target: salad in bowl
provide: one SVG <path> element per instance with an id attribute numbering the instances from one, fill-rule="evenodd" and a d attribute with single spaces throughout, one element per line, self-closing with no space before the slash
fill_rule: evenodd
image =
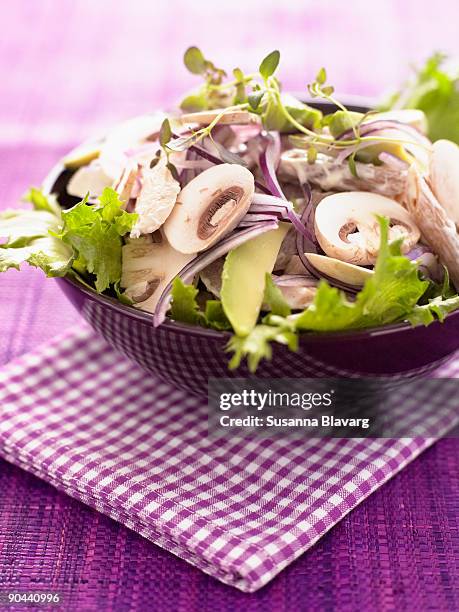
<path id="1" fill-rule="evenodd" d="M 296 351 L 302 335 L 384 328 L 392 324 L 428 325 L 459 309 L 459 146 L 459 136 L 444 118 L 459 111 L 459 102 L 438 94 L 435 77 L 442 74 L 441 58 L 434 56 L 414 81 L 380 110 L 350 109 L 338 100 L 323 68 L 308 87 L 307 101 L 283 92 L 277 75 L 279 52 L 270 52 L 253 75 L 234 69 L 231 77 L 203 56 L 200 50 L 191 46 L 184 55 L 185 67 L 203 80 L 201 86 L 184 97 L 177 111 L 152 113 L 126 121 L 101 138 L 76 148 L 63 161 L 63 168 L 49 192 L 31 188 L 26 197 L 33 209 L 5 211 L 0 217 L 0 272 L 26 263 L 40 268 L 50 277 L 68 277 L 87 290 L 118 299 L 126 308 L 147 312 L 154 329 L 171 321 L 228 334 L 229 367 L 235 369 L 246 357 L 251 371 L 255 371 L 261 359 L 270 357 L 275 342 Z"/>

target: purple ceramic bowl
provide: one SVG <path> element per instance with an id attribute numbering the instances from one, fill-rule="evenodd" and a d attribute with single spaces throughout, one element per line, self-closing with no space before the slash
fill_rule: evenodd
<path id="1" fill-rule="evenodd" d="M 444 323 L 435 322 L 428 327 L 413 327 L 405 322 L 381 328 L 339 333 L 306 333 L 301 336 L 299 350 L 294 354 L 282 345 L 274 345 L 272 361 L 261 361 L 255 376 L 266 378 L 310 377 L 415 376 L 431 372 L 459 349 L 459 311 L 449 315 Z M 230 334 L 169 321 L 157 328 L 153 328 L 152 315 L 122 304 L 115 299 L 98 294 L 74 280 L 65 278 L 58 280 L 59 286 L 78 311 L 107 342 L 150 373 L 184 390 L 197 395 L 207 395 L 207 381 L 209 377 L 252 377 L 245 365 L 232 372 L 228 370 L 229 354 L 224 350 Z M 59 163 L 46 178 L 43 185 L 45 192 L 61 189 L 66 182 L 68 172 Z"/>

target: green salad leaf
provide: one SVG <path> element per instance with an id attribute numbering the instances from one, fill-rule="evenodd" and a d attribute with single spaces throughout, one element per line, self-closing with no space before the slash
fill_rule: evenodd
<path id="1" fill-rule="evenodd" d="M 58 231 L 61 223 L 59 218 L 50 213 L 43 210 L 27 210 L 16 209 L 12 210 L 6 210 L 0 214 L 0 237 L 5 241 L 2 246 L 15 247 L 21 247 L 27 245 L 34 239 L 48 235 L 49 231 Z"/>
<path id="2" fill-rule="evenodd" d="M 22 263 L 27 263 L 32 266 L 42 269 L 48 277 L 60 277 L 65 276 L 71 267 L 73 259 L 73 250 L 56 237 L 47 236 L 33 239 L 27 245 L 19 247 L 14 247 L 0 248 L 0 272 L 4 272 L 8 269 L 13 268 L 19 270 Z"/>
<path id="3" fill-rule="evenodd" d="M 114 190 L 106 187 L 97 204 L 88 205 L 88 196 L 69 210 L 61 211 L 54 197 L 44 195 L 39 189 L 31 188 L 24 199 L 33 204 L 34 210 L 8 210 L 0 214 L 0 237 L 3 241 L 0 245 L 0 272 L 13 268 L 19 269 L 23 262 L 42 269 L 47 276 L 64 276 L 73 268 L 80 277 L 85 277 L 88 273 L 95 275 L 95 288 L 100 292 L 119 282 L 121 275 L 121 258 L 122 236 L 130 231 L 137 218 L 136 214 L 128 213 L 121 208 L 123 204 Z"/>
<path id="4" fill-rule="evenodd" d="M 172 287 L 172 299 L 170 315 L 173 320 L 195 325 L 200 325 L 205 324 L 205 319 L 204 315 L 200 310 L 199 306 L 196 300 L 199 290 L 193 285 L 188 285 L 184 283 L 180 277 L 176 277 L 173 282 Z"/>
<path id="5" fill-rule="evenodd" d="M 272 314 L 285 317 L 291 314 L 291 310 L 278 286 L 274 282 L 270 273 L 265 273 L 265 287 L 264 302 Z"/>
<path id="6" fill-rule="evenodd" d="M 234 334 L 227 345 L 227 351 L 234 352 L 229 364 L 229 369 L 236 369 L 246 357 L 250 372 L 255 372 L 261 359 L 266 359 L 270 360 L 272 356 L 272 349 L 271 342 L 276 342 L 282 344 L 287 345 L 290 350 L 296 351 L 298 347 L 298 336 L 286 320 L 277 325 L 270 325 L 260 324 L 254 327 L 248 335 L 243 337 Z"/>
<path id="7" fill-rule="evenodd" d="M 173 282 L 171 295 L 172 299 L 170 315 L 173 320 L 195 325 L 212 328 L 222 331 L 231 330 L 232 328 L 223 310 L 222 303 L 218 300 L 207 300 L 204 313 L 200 308 L 197 299 L 199 291 L 194 285 L 188 285 L 184 283 L 180 277 L 176 277 Z"/>
<path id="8" fill-rule="evenodd" d="M 420 305 L 416 305 L 411 313 L 407 317 L 408 321 L 413 325 L 428 325 L 437 319 L 443 321 L 447 314 L 459 308 L 459 295 L 448 298 L 444 298 L 440 296 L 432 299 L 426 304 Z"/>
<path id="9" fill-rule="evenodd" d="M 35 187 L 31 187 L 21 200 L 31 203 L 35 211 L 46 211 L 60 218 L 61 214 L 61 209 L 57 201 L 56 197 L 52 194 L 47 195 L 43 194 L 42 190 Z"/>
<path id="10" fill-rule="evenodd" d="M 423 67 L 418 71 L 413 80 L 407 83 L 382 106 L 382 110 L 387 110 L 395 108 L 416 108 L 422 110 L 426 115 L 428 126 L 428 135 L 432 141 L 444 138 L 451 140 L 459 144 L 459 75 L 457 71 L 451 72 L 444 68 L 446 56 L 436 53 L 428 59 Z"/>
<path id="11" fill-rule="evenodd" d="M 122 236 L 130 231 L 137 219 L 137 214 L 125 212 L 122 208 L 123 204 L 116 192 L 110 188 L 105 188 L 96 205 L 88 205 L 88 196 L 72 208 L 62 212 L 63 226 L 58 237 L 73 248 L 78 264 L 78 270 L 84 269 L 89 273 L 95 275 L 95 287 L 98 292 L 104 292 L 110 285 L 119 282 L 121 275 Z"/>
<path id="12" fill-rule="evenodd" d="M 0 215 L 0 237 L 3 241 L 0 245 L 0 273 L 12 268 L 19 270 L 21 265 L 25 263 L 42 269 L 47 276 L 64 276 L 70 270 L 73 259 L 73 250 L 58 238 L 50 234 L 59 231 L 61 226 L 60 212 L 56 211 L 54 199 L 46 197 L 39 189 L 32 188 L 24 198 L 33 204 L 34 210 L 25 210 L 17 209 L 4 211 Z"/>

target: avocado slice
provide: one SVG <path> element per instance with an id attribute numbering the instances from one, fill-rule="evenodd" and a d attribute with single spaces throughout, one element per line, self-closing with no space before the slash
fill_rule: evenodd
<path id="1" fill-rule="evenodd" d="M 284 237 L 291 226 L 282 222 L 277 229 L 268 231 L 250 240 L 233 250 L 227 255 L 223 269 L 222 278 L 221 300 L 224 311 L 237 335 L 242 336 L 248 335 L 257 322 L 264 296 L 265 286 L 265 275 L 272 272 L 275 263 Z"/>
<path id="2" fill-rule="evenodd" d="M 99 157 L 100 151 L 100 143 L 91 143 L 82 145 L 74 150 L 64 157 L 63 162 L 66 169 L 76 169 L 82 166 L 88 165 L 90 162 Z"/>

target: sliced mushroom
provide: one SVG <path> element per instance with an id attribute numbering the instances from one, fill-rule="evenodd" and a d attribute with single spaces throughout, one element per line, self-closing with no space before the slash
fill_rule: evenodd
<path id="1" fill-rule="evenodd" d="M 198 252 L 208 248 L 236 227 L 249 208 L 254 191 L 254 178 L 250 171 L 244 167 L 236 164 L 222 164 L 205 170 L 183 188 L 178 197 L 176 205 L 164 224 L 164 232 L 171 245 L 177 250 L 183 253 Z"/>
<path id="2" fill-rule="evenodd" d="M 215 109 L 183 114 L 179 118 L 181 123 L 186 125 L 191 124 L 208 125 L 218 117 L 218 115 L 225 111 L 225 109 Z M 244 110 L 235 110 L 233 111 L 229 111 L 222 115 L 218 122 L 218 123 L 223 125 L 238 124 L 247 124 L 259 122 L 258 116 Z"/>
<path id="3" fill-rule="evenodd" d="M 362 267 L 349 263 L 347 263 L 335 258 L 313 253 L 304 253 L 311 264 L 320 272 L 346 284 L 359 286 L 363 286 L 366 280 L 374 274 L 373 270 Z"/>
<path id="4" fill-rule="evenodd" d="M 154 242 L 149 236 L 130 240 L 122 248 L 122 264 L 121 287 L 126 290 L 126 295 L 133 300 L 135 306 L 149 312 L 153 312 L 160 296 L 165 287 L 178 273 L 182 268 L 194 258 L 195 254 L 185 255 L 176 251 L 164 240 L 160 243 Z"/>
<path id="5" fill-rule="evenodd" d="M 378 254 L 380 242 L 380 229 L 376 214 L 390 219 L 389 237 L 391 241 L 398 238 L 403 238 L 402 251 L 406 253 L 417 243 L 420 237 L 419 230 L 410 214 L 399 204 L 393 200 L 374 193 L 364 192 L 346 192 L 335 194 L 324 198 L 317 207 L 315 213 L 315 225 L 316 237 L 325 254 L 345 262 L 363 265 L 374 264 Z"/>
<path id="6" fill-rule="evenodd" d="M 331 156 L 319 153 L 314 164 L 308 162 L 306 150 L 293 148 L 282 152 L 278 175 L 286 181 L 297 180 L 301 183 L 308 182 L 324 191 L 344 191 L 353 190 L 374 192 L 390 197 L 394 197 L 406 191 L 407 171 L 392 168 L 384 164 L 378 166 L 356 162 L 357 178 L 351 171 L 347 163 L 339 163 Z"/>
<path id="7" fill-rule="evenodd" d="M 428 181 L 438 201 L 452 221 L 459 227 L 459 146 L 453 142 L 446 140 L 439 140 L 434 143 L 430 164 Z"/>
<path id="8" fill-rule="evenodd" d="M 167 166 L 167 160 L 166 155 L 162 153 L 155 164 L 152 168 L 144 169 L 143 174 L 142 187 L 135 205 L 135 211 L 139 216 L 131 232 L 131 237 L 138 237 L 142 234 L 149 234 L 161 227 L 172 211 L 177 199 L 177 196 L 180 191 L 180 185 L 174 178 L 171 172 Z"/>

